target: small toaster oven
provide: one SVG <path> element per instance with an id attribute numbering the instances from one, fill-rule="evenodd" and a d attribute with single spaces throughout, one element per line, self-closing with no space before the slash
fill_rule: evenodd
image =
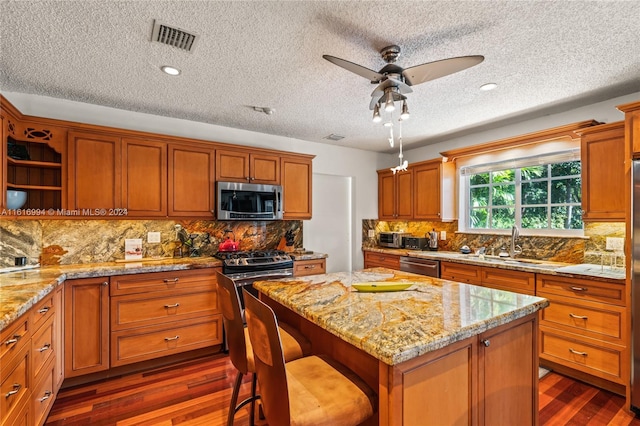
<path id="1" fill-rule="evenodd" d="M 412 235 L 410 233 L 394 232 L 381 232 L 379 235 L 379 246 L 393 248 L 403 248 L 403 237 L 407 237 Z"/>

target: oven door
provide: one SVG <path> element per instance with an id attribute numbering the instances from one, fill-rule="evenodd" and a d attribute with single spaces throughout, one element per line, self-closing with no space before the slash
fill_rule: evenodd
<path id="1" fill-rule="evenodd" d="M 289 278 L 293 276 L 293 268 L 289 268 L 287 269 L 267 271 L 262 271 L 259 273 L 233 274 L 225 274 L 234 281 L 239 298 L 244 322 L 244 302 L 242 290 L 244 289 L 255 296 L 258 297 L 258 291 L 253 286 L 254 281 L 261 281 L 265 280 Z"/>

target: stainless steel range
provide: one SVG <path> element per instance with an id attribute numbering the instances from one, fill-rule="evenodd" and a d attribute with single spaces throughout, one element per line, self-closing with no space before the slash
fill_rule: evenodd
<path id="1" fill-rule="evenodd" d="M 224 252 L 220 251 L 214 256 L 222 261 L 222 273 L 234 281 L 239 294 L 242 308 L 244 308 L 244 303 L 241 289 L 243 288 L 257 296 L 257 291 L 252 287 L 253 282 L 261 280 L 275 279 L 293 277 L 293 260 L 286 252 L 277 250 L 260 250 L 256 251 Z"/>

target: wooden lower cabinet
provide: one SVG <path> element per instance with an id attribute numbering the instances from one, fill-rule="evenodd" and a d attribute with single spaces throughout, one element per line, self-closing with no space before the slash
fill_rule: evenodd
<path id="1" fill-rule="evenodd" d="M 536 340 L 537 320 L 535 314 L 486 332 L 393 367 L 393 380 L 401 389 L 402 423 L 389 422 L 389 424 L 424 425 L 538 425 L 538 360 Z"/>
<path id="2" fill-rule="evenodd" d="M 630 372 L 629 334 L 624 281 L 611 282 L 538 274 L 536 278 L 537 296 L 547 298 L 551 305 L 540 313 L 540 364 L 560 372 L 625 396 L 629 384 Z"/>
<path id="3" fill-rule="evenodd" d="M 322 274 L 326 273 L 326 258 L 321 259 L 301 260 L 294 261 L 293 272 L 293 276 L 305 276 L 318 274 Z"/>
<path id="4" fill-rule="evenodd" d="M 400 270 L 400 255 L 391 254 L 365 251 L 364 254 L 364 268 L 368 268 L 381 267 L 388 268 L 396 270 Z"/>
<path id="5" fill-rule="evenodd" d="M 535 295 L 535 274 L 528 272 L 510 270 L 492 267 L 488 267 L 442 261 L 440 264 L 441 278 L 453 281 L 477 285 L 481 285 L 485 287 L 531 295 Z"/>
<path id="6" fill-rule="evenodd" d="M 63 358 L 60 335 L 63 287 L 59 287 L 36 304 L 3 331 L 1 340 L 0 366 L 1 392 L 3 396 L 0 400 L 0 424 L 5 425 L 43 425 L 52 406 L 61 382 L 60 377 L 59 360 Z"/>
<path id="7" fill-rule="evenodd" d="M 222 319 L 217 298 L 215 271 L 220 268 L 198 270 L 150 273 L 123 276 L 111 278 L 111 323 L 110 327 L 111 367 L 117 367 L 133 363 L 216 345 L 222 343 Z"/>
<path id="8" fill-rule="evenodd" d="M 109 366 L 109 281 L 108 277 L 90 278 L 69 280 L 65 282 L 65 335 L 64 339 L 65 343 L 65 379 L 91 373 L 107 370 Z"/>
<path id="9" fill-rule="evenodd" d="M 465 264 L 441 261 L 440 264 L 440 278 L 453 281 L 477 285 L 481 285 L 481 267 Z"/>

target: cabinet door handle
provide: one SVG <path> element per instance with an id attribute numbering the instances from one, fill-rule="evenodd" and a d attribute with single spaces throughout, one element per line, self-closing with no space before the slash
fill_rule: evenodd
<path id="1" fill-rule="evenodd" d="M 484 339 L 486 340 L 481 340 L 481 341 L 484 345 L 485 347 L 489 347 L 490 345 L 490 340 L 488 339 Z"/>
<path id="2" fill-rule="evenodd" d="M 574 291 L 581 292 L 586 292 L 587 290 L 587 288 L 581 287 L 570 286 L 570 289 Z"/>
<path id="3" fill-rule="evenodd" d="M 5 345 L 9 345 L 17 343 L 22 336 L 20 335 L 14 335 L 13 338 L 9 339 L 10 340 L 5 341 Z"/>
<path id="4" fill-rule="evenodd" d="M 102 286 L 107 286 L 110 284 L 106 281 L 105 280 L 102 284 Z"/>
<path id="5" fill-rule="evenodd" d="M 181 337 L 178 335 L 177 335 L 173 337 L 165 337 L 164 340 L 168 342 L 171 341 L 177 340 Z"/>
<path id="6" fill-rule="evenodd" d="M 38 399 L 39 402 L 43 402 L 47 400 L 51 397 L 52 393 L 52 391 L 48 390 L 44 392 L 44 396 Z"/>
<path id="7" fill-rule="evenodd" d="M 569 313 L 569 316 L 572 318 L 576 319 L 587 320 L 588 318 L 587 316 L 583 316 L 572 314 L 574 313 Z"/>
<path id="8" fill-rule="evenodd" d="M 583 352 L 577 351 L 571 348 L 569 348 L 569 351 L 573 354 L 582 356 L 586 356 L 589 355 L 585 352 Z"/>
<path id="9" fill-rule="evenodd" d="M 179 280 L 179 278 L 175 278 L 173 279 L 163 279 L 163 282 L 166 283 L 177 283 Z"/>
<path id="10" fill-rule="evenodd" d="M 42 308 L 37 311 L 38 313 L 43 314 L 47 313 L 50 309 L 50 307 L 46 306 Z"/>
<path id="11" fill-rule="evenodd" d="M 307 265 L 303 267 L 305 268 L 303 269 L 315 269 L 316 265 Z"/>
<path id="12" fill-rule="evenodd" d="M 169 305 L 165 305 L 163 306 L 167 309 L 180 307 L 179 306 L 181 305 L 178 303 L 174 303 L 176 304 Z"/>
<path id="13" fill-rule="evenodd" d="M 21 387 L 21 384 L 15 383 L 13 385 L 13 390 L 10 391 L 6 393 L 5 398 L 8 398 L 16 394 L 20 391 Z"/>
<path id="14" fill-rule="evenodd" d="M 44 346 L 38 349 L 37 348 L 38 352 L 43 352 L 50 349 L 51 348 L 51 344 L 50 343 L 46 343 Z"/>

